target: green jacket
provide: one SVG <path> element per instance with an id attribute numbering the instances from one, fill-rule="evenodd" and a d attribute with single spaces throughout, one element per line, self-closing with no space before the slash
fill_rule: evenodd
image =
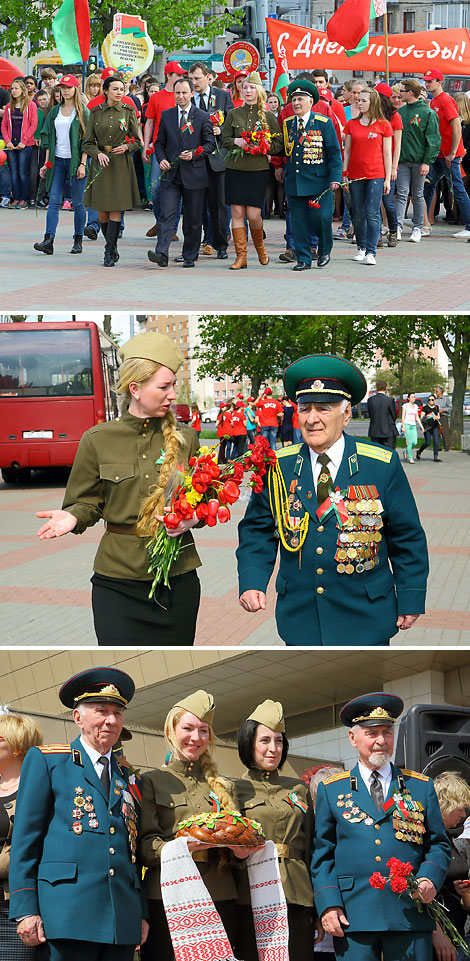
<path id="1" fill-rule="evenodd" d="M 234 149 L 234 139 L 241 137 L 243 129 L 251 133 L 259 120 L 257 104 L 230 109 L 227 115 L 221 133 L 222 147 L 230 151 Z M 247 153 L 237 158 L 227 158 L 225 164 L 227 168 L 238 170 L 251 171 L 267 170 L 269 165 L 266 155 L 251 155 Z M 266 120 L 270 133 L 274 136 L 271 145 L 271 154 L 280 154 L 282 147 L 282 136 L 276 116 L 272 112 L 266 111 Z"/>
<path id="2" fill-rule="evenodd" d="M 125 410 L 118 419 L 92 427 L 82 435 L 67 486 L 62 507 L 77 517 L 78 522 L 73 532 L 79 534 L 100 520 L 119 525 L 135 525 L 141 505 L 158 481 L 163 454 L 164 443 L 160 418 L 139 419 Z M 153 575 L 148 573 L 147 537 L 106 531 L 103 535 L 96 554 L 94 568 L 97 573 L 110 577 L 138 580 L 152 580 Z M 187 531 L 183 536 L 184 549 L 171 569 L 171 577 L 196 569 L 200 564 L 191 532 Z M 180 452 L 180 462 L 186 466 L 198 447 L 197 436 L 192 428 L 178 425 L 184 439 Z"/>
<path id="3" fill-rule="evenodd" d="M 431 166 L 438 157 L 441 143 L 438 116 L 423 100 L 419 100 L 414 103 L 405 105 L 398 110 L 403 122 L 403 127 L 401 147 L 399 162 L 418 163 Z"/>
<path id="4" fill-rule="evenodd" d="M 56 137 L 55 124 L 55 119 L 60 109 L 60 105 L 56 105 L 50 111 L 45 119 L 41 132 L 41 146 L 45 149 L 49 149 L 49 157 L 52 167 L 47 169 L 46 178 L 46 187 L 49 192 L 51 186 L 54 174 Z M 81 160 L 84 136 L 81 132 L 77 114 L 72 121 L 69 134 L 71 150 L 70 167 L 70 177 L 76 176 L 77 170 Z M 89 113 L 87 107 L 83 106 L 83 116 L 86 127 Z"/>

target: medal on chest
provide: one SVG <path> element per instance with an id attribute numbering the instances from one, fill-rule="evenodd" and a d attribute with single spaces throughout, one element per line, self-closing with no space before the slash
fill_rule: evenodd
<path id="1" fill-rule="evenodd" d="M 383 526 L 382 514 L 383 507 L 379 498 L 377 488 L 372 485 L 351 486 L 346 489 L 344 502 L 347 515 L 341 529 L 338 523 L 337 549 L 334 557 L 337 562 L 337 572 L 341 574 L 361 573 L 371 570 L 378 565 L 380 544 L 382 540 L 382 535 L 380 531 Z"/>
<path id="2" fill-rule="evenodd" d="M 313 129 L 305 133 L 303 141 L 299 141 L 303 144 L 303 163 L 310 164 L 319 164 L 323 163 L 323 142 L 320 130 Z"/>
<path id="3" fill-rule="evenodd" d="M 351 824 L 363 824 L 366 826 L 370 826 L 374 823 L 374 819 L 360 808 L 353 800 L 352 792 L 345 794 L 340 793 L 337 797 L 337 807 L 345 810 L 341 812 L 344 820 Z"/>
<path id="4" fill-rule="evenodd" d="M 425 832 L 424 817 L 424 809 L 422 803 L 418 802 L 413 799 L 409 790 L 405 788 L 400 791 L 395 792 L 391 798 L 384 803 L 383 810 L 387 813 L 392 812 L 392 822 L 397 840 L 411 842 L 419 845 L 423 844 Z"/>

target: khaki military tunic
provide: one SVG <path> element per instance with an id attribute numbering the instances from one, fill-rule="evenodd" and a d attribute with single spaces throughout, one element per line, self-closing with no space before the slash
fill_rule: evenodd
<path id="1" fill-rule="evenodd" d="M 214 810 L 209 795 L 211 790 L 203 775 L 199 761 L 183 761 L 173 758 L 167 768 L 147 773 L 142 777 L 142 802 L 140 828 L 137 853 L 139 861 L 147 867 L 144 883 L 145 892 L 149 898 L 161 900 L 160 877 L 160 854 L 165 843 L 174 839 L 178 823 L 195 814 Z M 222 852 L 215 849 L 207 849 L 193 853 L 193 857 L 213 900 L 220 901 L 236 899 L 237 893 L 230 863 L 232 853 L 225 851 L 222 857 L 230 859 L 221 866 L 220 859 Z"/>
<path id="2" fill-rule="evenodd" d="M 84 142 L 83 149 L 92 159 L 89 169 L 84 198 L 85 205 L 93 209 L 103 211 L 111 211 L 131 209 L 141 204 L 133 160 L 131 154 L 141 148 L 141 142 L 137 124 L 135 108 L 121 103 L 110 107 L 105 100 L 103 104 L 93 107 L 89 114 Z M 128 150 L 121 154 L 112 154 L 111 149 L 126 143 L 125 137 L 129 137 Z M 99 152 L 105 152 L 110 161 L 106 167 L 101 168 L 97 158 Z"/>
<path id="3" fill-rule="evenodd" d="M 310 876 L 310 864 L 313 847 L 313 832 L 314 822 L 313 807 L 308 788 L 303 782 L 271 772 L 254 769 L 250 769 L 241 780 L 236 781 L 235 786 L 240 811 L 246 816 L 256 820 L 261 824 L 267 839 L 275 842 L 278 851 L 280 874 L 287 903 L 313 907 L 313 891 Z M 236 876 L 240 903 L 250 904 L 248 880 L 246 871 L 239 871 Z M 292 807 L 288 800 L 288 792 L 296 793 L 300 801 L 308 806 L 306 813 L 296 806 Z"/>
<path id="4" fill-rule="evenodd" d="M 132 526 L 136 524 L 141 504 L 158 482 L 161 462 L 164 455 L 164 442 L 160 418 L 138 419 L 126 410 L 119 418 L 90 428 L 81 438 L 66 490 L 62 508 L 75 516 L 79 522 L 73 532 L 79 534 L 102 519 L 112 524 Z M 148 573 L 147 537 L 139 538 L 135 534 L 113 533 L 107 531 L 100 542 L 94 564 L 94 571 L 105 576 L 135 580 L 153 580 L 153 575 Z M 183 544 L 187 545 L 171 569 L 171 576 L 194 570 L 201 565 L 189 530 L 183 536 Z M 186 442 L 180 448 L 179 463 L 185 465 L 198 448 L 197 436 L 193 429 L 178 425 Z"/>

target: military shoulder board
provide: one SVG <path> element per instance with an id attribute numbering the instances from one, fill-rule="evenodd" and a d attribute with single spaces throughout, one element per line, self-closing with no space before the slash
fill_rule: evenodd
<path id="1" fill-rule="evenodd" d="M 321 114 L 319 116 L 318 114 L 314 114 L 314 119 L 316 123 L 316 121 L 327 122 L 329 118 L 328 117 Z"/>
<path id="2" fill-rule="evenodd" d="M 38 748 L 39 751 L 44 754 L 54 754 L 56 753 L 69 754 L 73 751 L 70 744 L 49 744 L 47 745 L 39 745 Z"/>
<path id="3" fill-rule="evenodd" d="M 410 770 L 402 769 L 402 773 L 407 776 L 414 777 L 412 778 L 418 779 L 425 782 L 427 782 L 431 779 L 429 777 L 417 772 Z"/>
<path id="4" fill-rule="evenodd" d="M 287 447 L 283 448 L 276 452 L 277 457 L 278 459 L 289 456 L 293 456 L 294 454 L 298 454 L 302 445 L 300 443 L 295 445 L 290 445 Z"/>
<path id="5" fill-rule="evenodd" d="M 350 774 L 350 771 L 345 771 L 328 778 L 324 783 L 325 785 L 330 784 L 343 779 L 345 778 L 349 778 Z"/>
<path id="6" fill-rule="evenodd" d="M 378 460 L 388 464 L 391 460 L 394 451 L 388 451 L 378 446 L 360 443 L 361 442 L 356 442 L 356 448 L 359 455 Z"/>

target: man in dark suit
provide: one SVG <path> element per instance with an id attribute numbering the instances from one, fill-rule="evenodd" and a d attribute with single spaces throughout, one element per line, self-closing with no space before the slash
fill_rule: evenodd
<path id="1" fill-rule="evenodd" d="M 396 446 L 396 438 L 398 434 L 395 421 L 397 414 L 395 403 L 393 399 L 386 395 L 387 386 L 384 381 L 377 381 L 377 393 L 367 399 L 367 410 L 370 421 L 368 434 L 372 441 L 394 450 Z"/>
<path id="2" fill-rule="evenodd" d="M 217 249 L 217 259 L 227 259 L 227 211 L 225 203 L 225 168 L 224 159 L 227 152 L 219 146 L 220 131 L 221 125 L 214 124 L 213 129 L 217 142 L 216 150 L 207 156 L 206 161 L 208 177 L 208 186 L 206 192 L 207 201 L 212 227 L 212 244 Z M 194 85 L 194 100 L 196 107 L 207 112 L 209 116 L 214 115 L 221 111 L 223 115 L 222 124 L 229 110 L 233 108 L 233 102 L 229 91 L 210 86 L 208 68 L 204 63 L 196 62 L 189 69 L 189 75 Z"/>
<path id="3" fill-rule="evenodd" d="M 181 196 L 183 200 L 183 229 L 184 239 L 182 255 L 175 260 L 185 267 L 193 267 L 198 257 L 201 237 L 204 196 L 208 181 L 205 157 L 215 149 L 216 143 L 209 115 L 192 104 L 193 85 L 191 80 L 184 78 L 174 84 L 176 106 L 163 112 L 155 147 L 155 153 L 162 173 L 160 199 L 161 205 L 158 240 L 155 251 L 148 251 L 148 259 L 162 267 L 168 266 L 168 253 L 173 233 L 175 218 Z"/>

